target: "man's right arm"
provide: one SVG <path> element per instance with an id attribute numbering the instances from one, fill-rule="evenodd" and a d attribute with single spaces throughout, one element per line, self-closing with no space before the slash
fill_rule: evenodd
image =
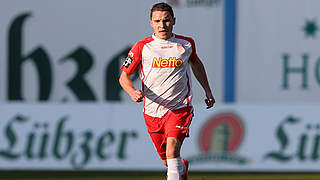
<path id="1" fill-rule="evenodd" d="M 141 102 L 143 98 L 143 95 L 141 90 L 139 90 L 135 89 L 131 79 L 130 80 L 130 75 L 129 75 L 124 71 L 123 70 L 120 76 L 119 81 L 119 82 L 121 86 L 124 90 L 131 98 L 134 102 Z"/>

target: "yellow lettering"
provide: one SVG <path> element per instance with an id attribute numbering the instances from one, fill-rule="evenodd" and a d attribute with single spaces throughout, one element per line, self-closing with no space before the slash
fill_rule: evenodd
<path id="1" fill-rule="evenodd" d="M 168 60 L 166 59 L 162 59 L 161 63 L 161 67 L 168 67 Z"/>
<path id="2" fill-rule="evenodd" d="M 161 58 L 159 58 L 159 62 L 155 56 L 153 59 L 153 63 L 152 67 L 160 67 Z"/>
<path id="3" fill-rule="evenodd" d="M 180 59 L 176 59 L 176 57 L 171 57 L 168 59 L 162 59 L 160 56 L 158 60 L 155 56 L 153 59 L 152 67 L 161 68 L 172 68 L 181 66 L 183 63 L 184 62 Z"/>
<path id="4" fill-rule="evenodd" d="M 175 67 L 178 67 L 182 65 L 183 63 L 184 62 L 180 59 L 179 59 L 175 61 Z"/>
<path id="5" fill-rule="evenodd" d="M 169 61 L 169 63 L 168 67 L 175 67 L 175 59 L 177 58 L 174 58 L 170 57 L 168 61 Z"/>

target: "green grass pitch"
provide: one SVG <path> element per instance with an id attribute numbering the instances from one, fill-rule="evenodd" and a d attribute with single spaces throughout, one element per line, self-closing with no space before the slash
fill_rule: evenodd
<path id="1" fill-rule="evenodd" d="M 0 171 L 0 179 L 3 180 L 165 180 L 165 172 L 155 172 L 121 171 L 100 171 L 96 172 L 90 171 Z M 205 172 L 190 172 L 189 176 L 189 180 L 320 180 L 320 173 L 256 173 L 258 172 L 250 173 L 239 173 Z"/>

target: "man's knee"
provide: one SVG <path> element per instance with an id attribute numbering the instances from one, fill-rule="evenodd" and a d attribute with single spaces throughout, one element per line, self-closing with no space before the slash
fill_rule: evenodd
<path id="1" fill-rule="evenodd" d="M 181 144 L 179 140 L 178 139 L 173 137 L 169 137 L 168 139 L 167 137 L 167 141 L 166 154 L 167 158 L 175 158 L 180 156 L 180 148 Z"/>

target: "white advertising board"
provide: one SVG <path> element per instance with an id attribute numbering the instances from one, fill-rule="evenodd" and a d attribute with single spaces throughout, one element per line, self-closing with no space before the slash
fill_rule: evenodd
<path id="1" fill-rule="evenodd" d="M 141 114 L 142 107 L 135 104 L 88 104 L 70 105 L 36 104 L 32 105 L 10 104 L 2 105 L 0 107 L 0 169 L 48 170 L 166 170 L 155 150 L 147 133 L 143 118 Z M 289 171 L 300 172 L 319 171 L 320 136 L 319 131 L 320 126 L 319 119 L 319 105 L 265 105 L 261 106 L 251 105 L 219 105 L 214 109 L 206 110 L 204 106 L 195 106 L 195 116 L 191 124 L 190 137 L 185 140 L 181 151 L 182 156 L 190 161 L 192 171 Z"/>
<path id="2" fill-rule="evenodd" d="M 152 145 L 147 134 L 142 116 L 142 113 L 137 113 L 138 107 L 130 105 L 104 105 L 98 106 L 93 104 L 73 105 L 11 105 L 1 106 L 1 129 L 0 142 L 1 169 L 90 169 L 139 169 L 158 168 L 157 158 L 150 158 L 146 162 L 144 157 L 147 153 L 152 157 L 154 154 Z"/>
<path id="3" fill-rule="evenodd" d="M 320 1 L 316 0 L 301 1 L 299 0 L 264 0 L 260 1 L 250 0 L 242 0 L 238 1 L 237 18 L 237 85 L 236 94 L 238 103 L 316 103 L 320 102 L 320 63 L 318 45 L 320 40 L 319 21 L 319 11 Z"/>
<path id="4" fill-rule="evenodd" d="M 1 1 L 0 32 L 0 101 L 12 101 L 35 102 L 41 101 L 70 103 L 88 101 L 92 102 L 121 101 L 128 102 L 129 98 L 121 90 L 118 81 L 120 71 L 119 68 L 123 62 L 131 46 L 136 42 L 152 34 L 152 29 L 149 24 L 150 10 L 156 0 L 147 1 L 143 0 L 128 1 L 124 0 L 110 1 L 94 0 L 90 1 L 78 0 L 63 1 L 63 0 L 52 1 L 30 0 L 26 1 L 12 0 Z M 202 59 L 207 71 L 210 83 L 214 88 L 217 100 L 221 101 L 222 87 L 222 64 L 223 2 L 219 0 L 199 1 L 181 0 L 174 3 L 173 7 L 177 18 L 174 33 L 193 37 L 196 43 L 198 55 Z M 194 103 L 203 102 L 204 92 L 198 83 L 194 83 Z M 141 87 L 140 79 L 135 81 L 136 87 Z"/>

